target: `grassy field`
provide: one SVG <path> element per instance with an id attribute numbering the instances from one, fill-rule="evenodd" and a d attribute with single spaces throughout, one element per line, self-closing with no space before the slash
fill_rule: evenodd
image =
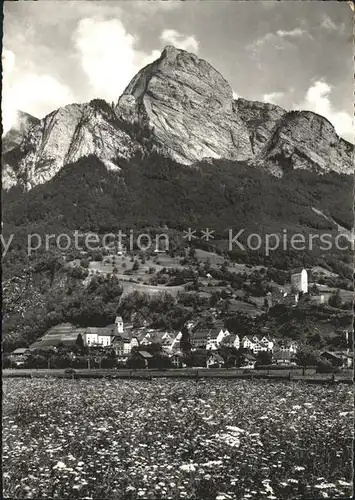
<path id="1" fill-rule="evenodd" d="M 3 383 L 3 480 L 4 496 L 12 498 L 105 499 L 109 500 L 146 498 L 157 499 L 202 499 L 206 500 L 249 499 L 300 499 L 350 497 L 352 492 L 352 391 L 348 386 L 329 387 L 254 381 L 232 381 L 212 380 L 205 382 L 163 379 L 148 381 L 67 380 L 43 379 L 24 380 L 6 379 Z"/>

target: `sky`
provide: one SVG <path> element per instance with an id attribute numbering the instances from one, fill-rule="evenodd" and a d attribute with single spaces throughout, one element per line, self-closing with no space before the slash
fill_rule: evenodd
<path id="1" fill-rule="evenodd" d="M 3 90 L 2 103 L 4 132 L 16 122 L 16 110 L 20 109 L 40 118 L 61 106 L 75 102 L 86 102 L 97 97 L 116 102 L 130 80 L 140 68 L 157 58 L 167 44 L 193 52 L 210 63 L 228 80 L 236 97 L 275 103 L 287 109 L 307 109 L 323 115 L 333 123 L 339 135 L 354 143 L 353 120 L 353 85 L 352 12 L 347 2 L 299 1 L 259 1 L 205 0 L 196 1 L 160 0 L 142 1 L 138 0 L 104 1 L 82 0 L 54 0 L 26 1 L 4 1 L 3 70 Z"/>

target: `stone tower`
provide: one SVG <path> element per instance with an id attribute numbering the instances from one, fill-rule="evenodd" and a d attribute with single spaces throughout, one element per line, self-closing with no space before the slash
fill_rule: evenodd
<path id="1" fill-rule="evenodd" d="M 291 279 L 292 291 L 295 293 L 300 292 L 304 293 L 308 293 L 308 274 L 306 269 L 302 268 L 297 268 L 299 269 L 295 269 L 291 275 Z"/>
<path id="2" fill-rule="evenodd" d="M 121 316 L 117 316 L 115 320 L 115 323 L 117 327 L 117 333 L 122 334 L 123 332 L 123 320 Z"/>

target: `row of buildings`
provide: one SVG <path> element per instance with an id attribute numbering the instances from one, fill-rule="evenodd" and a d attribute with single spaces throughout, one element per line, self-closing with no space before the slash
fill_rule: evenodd
<path id="1" fill-rule="evenodd" d="M 135 329 L 131 325 L 125 327 L 122 318 L 117 316 L 114 324 L 103 327 L 96 327 L 78 328 L 69 323 L 58 325 L 50 329 L 44 337 L 27 348 L 16 349 L 11 356 L 14 361 L 21 361 L 32 352 L 50 350 L 54 352 L 62 345 L 67 346 L 70 350 L 70 345 L 77 343 L 78 335 L 82 338 L 83 345 L 95 352 L 98 347 L 104 350 L 113 350 L 119 360 L 126 361 L 135 347 L 144 358 L 146 362 L 151 355 L 146 351 L 147 347 L 153 344 L 158 344 L 166 355 L 170 357 L 175 366 L 181 366 L 181 348 L 180 341 L 183 333 L 160 331 L 144 328 Z M 213 328 L 208 328 L 192 323 L 187 325 L 190 335 L 191 351 L 204 350 L 206 353 L 206 365 L 223 365 L 222 357 L 217 353 L 221 347 L 227 346 L 246 350 L 248 353 L 246 357 L 248 368 L 253 368 L 258 353 L 265 352 L 270 354 L 274 363 L 292 363 L 299 348 L 297 341 L 288 340 L 284 341 L 271 338 L 267 335 L 255 336 L 231 334 L 228 330 L 216 321 Z M 347 368 L 352 367 L 353 357 L 349 352 L 335 352 L 325 351 L 320 355 L 333 364 Z"/>
<path id="2" fill-rule="evenodd" d="M 31 351 L 51 349 L 55 350 L 57 346 L 64 344 L 69 347 L 78 340 L 77 339 L 80 335 L 84 346 L 90 349 L 99 347 L 114 350 L 118 358 L 127 358 L 134 348 L 144 349 L 151 344 L 159 344 L 164 352 L 168 355 L 172 355 L 180 351 L 180 341 L 183 333 L 160 331 L 144 328 L 134 328 L 130 326 L 125 327 L 121 316 L 117 316 L 114 324 L 103 327 L 95 327 L 79 328 L 69 323 L 58 325 L 50 329 L 42 338 L 31 345 L 26 351 Z M 192 350 L 203 349 L 211 352 L 216 351 L 223 346 L 233 347 L 237 349 L 245 349 L 256 356 L 261 350 L 273 353 L 279 352 L 283 354 L 282 359 L 290 359 L 297 351 L 297 342 L 278 342 L 266 336 L 241 336 L 231 333 L 220 323 L 216 321 L 213 327 L 209 328 L 190 323 L 188 327 Z M 16 356 L 24 353 L 26 349 L 18 349 L 12 354 Z"/>

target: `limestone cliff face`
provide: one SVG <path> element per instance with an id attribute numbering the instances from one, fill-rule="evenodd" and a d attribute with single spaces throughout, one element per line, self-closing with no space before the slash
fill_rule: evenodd
<path id="1" fill-rule="evenodd" d="M 353 174 L 354 168 L 352 159 L 353 145 L 338 137 L 332 124 L 325 118 L 309 111 L 294 111 L 284 115 L 274 128 L 272 136 L 261 151 L 258 159 L 264 164 L 265 168 L 277 169 L 281 173 L 288 169 L 307 169 L 322 174 L 332 171 L 342 174 Z"/>
<path id="2" fill-rule="evenodd" d="M 19 110 L 17 111 L 16 122 L 10 130 L 6 133 L 2 139 L 2 152 L 4 153 L 14 148 L 20 144 L 30 129 L 32 127 L 40 122 L 39 119 L 25 112 Z"/>
<path id="3" fill-rule="evenodd" d="M 286 115 L 286 110 L 278 106 L 267 103 L 246 100 L 241 98 L 236 100 L 236 105 L 242 119 L 245 123 L 247 127 L 253 155 L 257 155 L 267 143 L 270 139 L 277 125 L 282 117 Z"/>
<path id="4" fill-rule="evenodd" d="M 337 136 L 333 126 L 325 118 L 310 112 L 288 112 L 278 106 L 241 99 L 234 100 L 231 87 L 221 74 L 205 61 L 190 53 L 169 46 L 164 49 L 159 59 L 145 67 L 132 79 L 114 109 L 99 98 L 86 104 L 72 104 L 56 110 L 40 121 L 23 130 L 3 156 L 3 185 L 6 189 L 19 183 L 28 189 L 48 181 L 65 165 L 85 156 L 92 154 L 103 160 L 108 169 L 115 170 L 119 159 L 129 159 L 138 152 L 146 154 L 153 148 L 183 164 L 192 165 L 204 158 L 240 160 L 246 161 L 251 168 L 260 167 L 274 175 L 281 176 L 289 169 L 299 168 L 310 169 L 320 174 L 332 171 L 349 174 L 353 172 L 352 156 L 353 146 Z"/>
<path id="5" fill-rule="evenodd" d="M 141 149 L 140 145 L 118 126 L 117 119 L 112 109 L 104 101 L 96 100 L 86 104 L 74 104 L 63 107 L 45 117 L 39 124 L 31 128 L 19 147 L 7 153 L 3 170 L 7 187 L 11 187 L 17 181 L 28 189 L 48 181 L 66 164 L 74 162 L 80 158 L 92 154 L 103 160 L 108 161 L 131 157 L 136 151 Z"/>
<path id="6" fill-rule="evenodd" d="M 181 163 L 190 164 L 207 157 L 244 160 L 253 156 L 247 126 L 242 120 L 234 101 L 231 87 L 223 77 L 207 62 L 187 52 L 170 46 L 164 49 L 160 58 L 140 71 L 133 79 L 125 90 L 116 107 L 116 113 L 124 119 L 147 124 L 154 130 L 154 136 L 172 158 Z"/>

